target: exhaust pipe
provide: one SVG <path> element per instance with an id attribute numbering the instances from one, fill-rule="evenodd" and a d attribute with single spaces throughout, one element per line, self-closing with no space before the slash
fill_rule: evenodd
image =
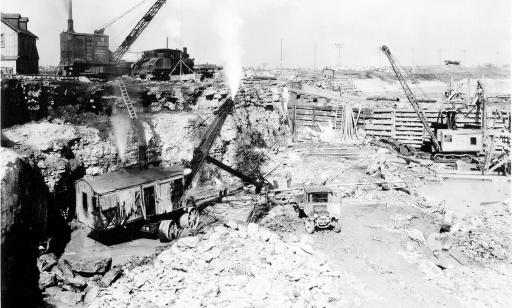
<path id="1" fill-rule="evenodd" d="M 72 0 L 69 0 L 68 3 L 68 32 L 74 32 L 73 25 L 72 8 Z"/>

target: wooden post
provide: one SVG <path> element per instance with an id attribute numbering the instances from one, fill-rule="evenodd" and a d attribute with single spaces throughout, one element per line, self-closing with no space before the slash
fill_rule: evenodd
<path id="1" fill-rule="evenodd" d="M 294 102 L 293 113 L 293 140 L 295 143 L 296 139 L 296 107 L 298 100 L 297 102 L 297 98 Z M 300 94 L 299 96 L 298 94 L 299 98 L 301 98 Z"/>

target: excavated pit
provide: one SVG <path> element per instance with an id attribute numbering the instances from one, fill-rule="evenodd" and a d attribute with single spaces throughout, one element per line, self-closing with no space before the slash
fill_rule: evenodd
<path id="1" fill-rule="evenodd" d="M 132 121 L 128 118 L 120 101 L 112 97 L 118 91 L 113 84 L 82 83 L 74 82 L 61 84 L 51 81 L 2 80 L 2 147 L 2 158 L 9 152 L 13 158 L 3 166 L 2 183 L 2 252 L 10 251 L 2 261 L 2 286 L 11 286 L 10 290 L 2 290 L 3 294 L 12 294 L 12 298 L 5 298 L 5 303 L 20 303 L 22 293 L 28 295 L 36 305 L 40 302 L 41 296 L 38 286 L 38 271 L 34 264 L 40 249 L 57 255 L 76 254 L 88 257 L 107 247 L 89 238 L 83 239 L 89 232 L 82 229 L 72 231 L 77 225 L 71 222 L 75 216 L 75 195 L 74 182 L 86 175 L 97 175 L 121 168 L 181 165 L 187 167 L 192 157 L 193 148 L 197 145 L 205 129 L 213 119 L 213 111 L 227 96 L 227 90 L 221 86 L 200 86 L 153 84 L 135 87 L 129 94 L 135 96 L 138 118 Z M 260 167 L 279 146 L 279 142 L 287 133 L 283 112 L 279 116 L 267 109 L 269 104 L 281 105 L 280 98 L 273 97 L 268 85 L 250 85 L 244 85 L 236 99 L 235 113 L 229 116 L 211 153 L 214 157 L 242 172 L 254 176 L 261 175 Z M 140 238 L 132 242 L 123 241 L 109 247 L 111 253 L 123 256 L 116 263 L 124 263 L 132 257 L 143 257 L 149 255 L 160 245 L 158 241 Z M 216 167 L 204 165 L 195 185 L 213 185 L 216 180 L 232 183 L 239 182 Z M 120 137 L 112 122 L 122 122 Z"/>

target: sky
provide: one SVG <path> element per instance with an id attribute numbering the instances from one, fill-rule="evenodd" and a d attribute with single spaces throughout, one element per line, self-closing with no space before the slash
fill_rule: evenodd
<path id="1" fill-rule="evenodd" d="M 236 47 L 240 54 L 243 66 L 280 66 L 281 40 L 284 67 L 336 67 L 338 62 L 338 50 L 334 43 L 344 44 L 341 50 L 341 66 L 351 68 L 387 65 L 385 57 L 379 50 L 379 46 L 386 44 L 402 65 L 426 65 L 439 64 L 441 59 L 459 60 L 468 65 L 478 65 L 488 63 L 502 65 L 510 63 L 511 44 L 511 0 L 359 0 L 355 1 L 327 0 L 168 0 L 138 40 L 132 46 L 131 51 L 139 51 L 165 47 L 168 36 L 170 48 L 188 47 L 188 51 L 197 63 L 211 63 L 222 64 L 222 48 L 217 25 L 225 23 L 227 28 L 233 25 L 221 11 L 228 7 L 230 14 L 237 14 L 234 18 L 241 21 L 236 27 L 240 37 Z M 65 29 L 67 24 L 67 0 L 2 0 L 1 5 L 2 12 L 19 13 L 30 18 L 29 29 L 40 38 L 37 43 L 41 65 L 56 65 L 59 61 L 59 33 Z M 114 50 L 155 0 L 73 0 L 74 31 L 90 33 L 119 16 L 140 2 L 144 3 L 104 31 L 110 36 L 110 50 Z"/>

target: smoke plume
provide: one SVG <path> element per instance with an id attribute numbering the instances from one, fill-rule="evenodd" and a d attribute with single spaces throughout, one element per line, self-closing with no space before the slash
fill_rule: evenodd
<path id="1" fill-rule="evenodd" d="M 225 4 L 216 11 L 215 18 L 214 29 L 218 36 L 220 47 L 220 57 L 224 64 L 224 69 L 225 80 L 230 90 L 231 96 L 234 97 L 238 90 L 242 76 L 242 54 L 243 52 L 241 44 L 241 29 L 243 25 L 243 21 L 238 11 L 232 6 Z"/>
<path id="2" fill-rule="evenodd" d="M 128 138 L 128 134 L 131 128 L 131 124 L 130 120 L 127 115 L 121 114 L 117 114 L 110 117 L 110 122 L 114 136 L 115 141 L 118 154 L 122 162 L 125 162 L 126 158 L 126 153 Z"/>

